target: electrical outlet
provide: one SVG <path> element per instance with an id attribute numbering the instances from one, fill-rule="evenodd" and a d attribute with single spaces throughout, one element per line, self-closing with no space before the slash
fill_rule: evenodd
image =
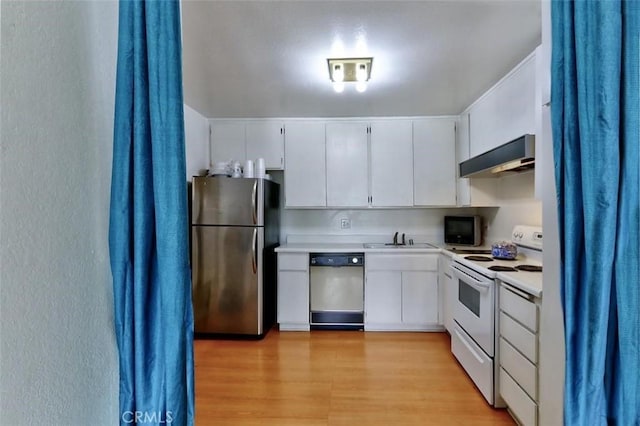
<path id="1" fill-rule="evenodd" d="M 341 229 L 348 229 L 352 226 L 351 225 L 350 219 L 346 218 L 342 218 L 340 223 L 341 227 Z"/>

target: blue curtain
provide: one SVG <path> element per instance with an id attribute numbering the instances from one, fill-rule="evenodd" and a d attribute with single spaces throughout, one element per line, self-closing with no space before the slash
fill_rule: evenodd
<path id="1" fill-rule="evenodd" d="M 188 223 L 181 60 L 181 39 L 179 1 L 124 0 L 119 3 L 119 31 L 109 241 L 115 305 L 115 328 L 120 362 L 120 424 L 192 425 L 194 416 L 193 361 L 193 322 L 188 247 Z"/>
<path id="2" fill-rule="evenodd" d="M 561 251 L 561 286 L 565 325 L 566 357 L 564 420 L 566 425 L 640 425 L 640 295 L 639 240 L 640 108 L 639 64 L 640 10 L 637 1 L 579 1 L 557 0 L 552 3 L 552 89 L 551 106 Z"/>

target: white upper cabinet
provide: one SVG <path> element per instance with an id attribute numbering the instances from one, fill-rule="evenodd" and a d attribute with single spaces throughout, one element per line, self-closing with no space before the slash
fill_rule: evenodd
<path id="1" fill-rule="evenodd" d="M 371 205 L 384 207 L 413 206 L 413 157 L 412 134 L 412 120 L 380 120 L 371 122 L 370 132 L 371 154 Z"/>
<path id="2" fill-rule="evenodd" d="M 420 206 L 456 206 L 456 155 L 455 118 L 437 118 L 427 118 L 413 121 L 413 162 L 414 204 Z"/>
<path id="3" fill-rule="evenodd" d="M 457 206 L 470 206 L 479 207 L 496 205 L 497 184 L 498 180 L 494 178 L 459 178 L 459 163 L 469 158 L 469 143 L 470 125 L 468 113 L 463 113 L 458 118 L 456 136 L 456 159 L 457 195 Z"/>
<path id="4" fill-rule="evenodd" d="M 210 121 L 210 164 L 220 161 L 236 160 L 242 162 L 246 160 L 245 133 L 245 124 L 241 121 L 217 121 Z"/>
<path id="5" fill-rule="evenodd" d="M 266 169 L 282 170 L 284 166 L 284 124 L 280 121 L 260 120 L 262 121 L 250 121 L 246 123 L 246 153 L 247 159 L 251 159 L 264 158 Z"/>
<path id="6" fill-rule="evenodd" d="M 368 126 L 367 122 L 352 121 L 336 122 L 326 123 L 326 147 L 327 205 L 333 207 L 359 207 L 368 206 L 369 191 L 368 186 L 369 173 L 368 160 Z"/>
<path id="7" fill-rule="evenodd" d="M 285 202 L 285 207 L 326 207 L 326 172 L 325 149 L 325 123 L 320 121 L 293 121 L 286 122 L 285 149 L 285 159 L 286 159 L 284 176 Z"/>
<path id="8" fill-rule="evenodd" d="M 211 135 L 210 144 L 210 162 L 234 160 L 243 162 L 247 159 L 253 160 L 264 157 L 266 169 L 282 170 L 284 165 L 284 126 L 281 121 L 265 120 L 210 120 Z"/>
<path id="9" fill-rule="evenodd" d="M 524 134 L 535 134 L 535 107 L 536 77 L 535 54 L 531 54 L 493 87 L 469 109 L 470 117 L 470 156 L 474 157 L 523 135 Z"/>

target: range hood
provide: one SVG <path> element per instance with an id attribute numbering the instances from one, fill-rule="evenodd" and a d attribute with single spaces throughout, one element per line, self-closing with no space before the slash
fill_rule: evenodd
<path id="1" fill-rule="evenodd" d="M 459 164 L 459 177 L 499 177 L 504 172 L 519 172 L 528 170 L 534 167 L 535 159 L 535 136 L 530 134 L 526 134 L 522 136 L 477 156 L 471 158 Z"/>

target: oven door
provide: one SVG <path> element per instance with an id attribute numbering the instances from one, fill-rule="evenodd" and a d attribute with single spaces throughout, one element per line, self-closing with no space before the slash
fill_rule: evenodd
<path id="1" fill-rule="evenodd" d="M 490 357 L 494 357 L 494 314 L 494 300 L 495 286 L 494 281 L 454 261 L 451 266 L 457 285 L 457 296 L 454 309 L 454 319 L 466 332 Z"/>

